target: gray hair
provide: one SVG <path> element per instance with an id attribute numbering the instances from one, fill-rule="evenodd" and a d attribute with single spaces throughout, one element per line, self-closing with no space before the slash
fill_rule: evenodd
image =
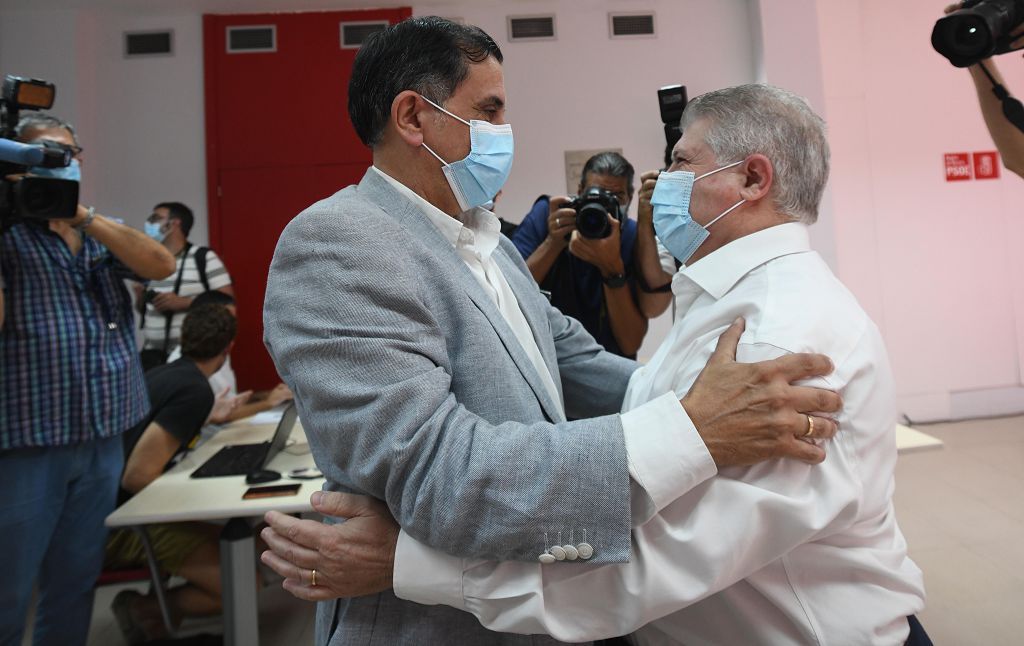
<path id="1" fill-rule="evenodd" d="M 581 174 L 580 184 L 586 188 L 587 175 L 591 173 L 599 175 L 606 175 L 626 179 L 628 196 L 632 196 L 634 192 L 634 181 L 635 171 L 633 166 L 619 153 L 608 151 L 593 155 L 587 160 Z"/>
<path id="2" fill-rule="evenodd" d="M 66 129 L 70 134 L 76 146 L 79 145 L 77 135 L 73 126 L 68 122 L 48 114 L 40 112 L 25 112 L 21 114 L 15 130 L 15 136 L 19 139 L 23 139 L 25 133 L 35 130 L 62 129 Z"/>
<path id="3" fill-rule="evenodd" d="M 821 198 L 828 178 L 830 153 L 823 120 L 811 110 L 805 100 L 781 88 L 762 84 L 749 84 L 714 91 L 697 97 L 688 103 L 681 119 L 682 130 L 700 119 L 706 119 L 708 124 L 705 141 L 721 165 L 739 161 L 753 154 L 764 154 L 771 162 L 774 169 L 773 201 L 780 212 L 809 225 L 816 221 Z"/>

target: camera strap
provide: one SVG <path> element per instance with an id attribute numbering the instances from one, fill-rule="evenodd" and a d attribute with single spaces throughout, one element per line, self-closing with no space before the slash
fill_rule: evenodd
<path id="1" fill-rule="evenodd" d="M 188 261 L 189 253 L 192 247 L 191 243 L 187 243 L 183 254 L 182 263 L 178 272 L 173 290 L 174 295 L 179 294 L 183 277 L 184 268 Z M 168 352 L 169 340 L 174 312 L 165 314 L 165 331 L 163 348 L 164 352 Z"/>
<path id="2" fill-rule="evenodd" d="M 177 295 L 180 290 L 185 266 L 188 260 L 188 254 L 191 248 L 191 243 L 187 243 L 183 253 L 182 263 L 178 270 L 173 291 Z M 165 321 L 164 350 L 166 351 L 169 341 L 173 313 L 169 314 L 165 314 Z M 140 329 L 145 329 L 146 313 L 148 309 L 148 302 L 146 307 L 143 308 L 140 321 Z"/>
<path id="3" fill-rule="evenodd" d="M 1001 101 L 1003 114 L 1009 122 L 1022 132 L 1024 132 L 1024 104 L 1019 100 L 1009 94 L 1005 87 L 996 80 L 987 68 L 982 60 L 977 63 L 992 84 L 992 90 L 996 97 Z"/>

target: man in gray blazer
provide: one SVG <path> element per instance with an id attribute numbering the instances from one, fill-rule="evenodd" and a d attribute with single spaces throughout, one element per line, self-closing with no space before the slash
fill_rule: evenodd
<path id="1" fill-rule="evenodd" d="M 357 54 L 349 90 L 349 114 L 360 137 L 373 151 L 374 161 L 361 182 L 309 207 L 288 225 L 279 242 L 269 274 L 264 316 L 266 344 L 284 381 L 293 391 L 314 456 L 331 490 L 365 494 L 383 501 L 400 525 L 417 540 L 456 555 L 505 560 L 543 560 L 558 552 L 604 564 L 629 560 L 631 515 L 652 514 L 721 467 L 786 456 L 817 463 L 825 457 L 822 449 L 800 437 L 829 438 L 836 430 L 831 419 L 805 415 L 837 411 L 841 402 L 833 392 L 789 386 L 789 382 L 830 371 L 827 357 L 797 354 L 765 364 L 741 365 L 728 360 L 728 342 L 681 403 L 670 393 L 629 413 L 618 415 L 634 363 L 603 351 L 575 320 L 563 316 L 544 299 L 512 243 L 498 234 L 498 220 L 483 206 L 507 178 L 512 149 L 510 128 L 505 124 L 501 50 L 483 31 L 437 18 L 412 18 L 372 36 Z M 264 553 L 265 561 L 287 577 L 285 587 L 302 597 L 323 600 L 317 612 L 317 644 L 554 644 L 549 638 L 490 633 L 471 616 L 449 608 L 419 606 L 394 597 L 386 571 L 371 595 L 337 602 L 335 586 L 344 586 L 343 574 L 330 570 L 331 557 L 345 546 L 331 542 L 333 527 L 271 515 L 266 538 L 276 552 Z M 316 527 L 316 544 L 290 541 L 302 537 L 306 522 Z"/>

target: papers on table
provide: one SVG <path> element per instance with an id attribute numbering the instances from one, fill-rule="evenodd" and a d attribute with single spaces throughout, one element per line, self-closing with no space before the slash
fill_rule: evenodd
<path id="1" fill-rule="evenodd" d="M 283 414 L 283 410 L 269 410 L 257 414 L 251 417 L 249 421 L 250 424 L 255 425 L 276 424 L 280 421 Z"/>

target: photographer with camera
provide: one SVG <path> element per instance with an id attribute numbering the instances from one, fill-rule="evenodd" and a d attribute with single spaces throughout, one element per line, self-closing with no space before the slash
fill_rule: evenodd
<path id="1" fill-rule="evenodd" d="M 137 302 L 142 316 L 141 323 L 144 339 L 142 358 L 144 370 L 166 363 L 171 352 L 179 345 L 182 322 L 195 297 L 207 291 L 216 290 L 233 297 L 232 279 L 222 261 L 212 249 L 192 244 L 188 238 L 194 223 L 193 211 L 182 202 L 162 202 L 155 206 L 145 225 L 147 235 L 161 243 L 176 259 L 175 272 L 165 279 L 151 283 L 145 292 L 140 288 L 136 289 Z"/>
<path id="2" fill-rule="evenodd" d="M 0 569 L 6 577 L 0 589 L 0 644 L 20 644 L 33 586 L 39 585 L 33 639 L 35 644 L 84 644 L 88 635 L 94 584 L 101 567 L 106 531 L 103 520 L 113 510 L 123 461 L 120 435 L 144 417 L 149 405 L 135 343 L 131 300 L 122 280 L 160 279 L 172 272 L 175 262 L 169 251 L 140 232 L 78 204 L 73 219 L 26 218 L 25 209 L 0 212 L 0 327 L 0 492 Z M 26 113 L 13 129 L 17 141 L 63 147 L 74 155 L 71 165 L 56 169 L 28 168 L 28 173 L 78 181 L 81 149 L 70 124 L 49 115 Z M 20 175 L 4 178 L 12 186 L 23 180 Z M 2 133 L 9 134 L 12 124 L 6 124 Z"/>
<path id="3" fill-rule="evenodd" d="M 625 216 L 634 193 L 634 168 L 621 154 L 604 151 L 592 157 L 584 165 L 577 198 L 541 196 L 515 232 L 513 242 L 524 258 L 531 273 L 542 289 L 551 292 L 551 303 L 565 314 L 579 320 L 595 339 L 609 351 L 627 357 L 635 357 L 647 331 L 648 317 L 640 307 L 641 291 L 645 286 L 638 284 L 634 271 L 634 258 L 637 246 L 637 222 Z"/>
<path id="4" fill-rule="evenodd" d="M 981 111 L 987 128 L 1007 169 L 1024 178 L 1024 106 L 1005 89 L 1004 80 L 992 56 L 1024 48 L 1024 3 L 1020 0 L 965 0 L 945 6 L 944 17 L 938 21 L 932 35 L 932 44 L 937 51 L 945 56 L 957 67 L 967 67 L 976 90 Z"/>

